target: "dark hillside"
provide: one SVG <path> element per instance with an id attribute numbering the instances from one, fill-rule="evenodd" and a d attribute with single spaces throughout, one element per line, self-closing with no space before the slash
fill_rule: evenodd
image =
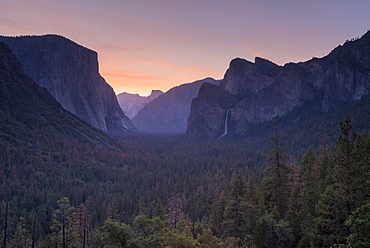
<path id="1" fill-rule="evenodd" d="M 19 142 L 27 147 L 31 147 L 40 139 L 47 138 L 36 132 L 48 133 L 50 135 L 54 135 L 74 141 L 84 142 L 106 148 L 118 146 L 118 142 L 108 136 L 101 131 L 84 122 L 77 117 L 66 110 L 50 95 L 46 89 L 40 87 L 36 83 L 23 73 L 21 65 L 4 43 L 0 43 L 0 78 L 1 82 L 0 95 L 0 102 L 1 128 L 0 139 L 12 147 L 17 147 Z"/>

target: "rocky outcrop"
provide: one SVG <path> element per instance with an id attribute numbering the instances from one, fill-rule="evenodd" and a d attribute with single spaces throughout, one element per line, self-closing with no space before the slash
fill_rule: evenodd
<path id="1" fill-rule="evenodd" d="M 231 61 L 228 69 L 225 74 L 224 78 L 220 84 L 220 87 L 234 95 L 243 94 L 247 94 L 256 93 L 272 84 L 274 80 L 283 68 L 267 60 L 257 57 L 255 59 L 255 63 L 250 62 L 241 58 L 237 58 Z"/>
<path id="2" fill-rule="evenodd" d="M 83 121 L 62 107 L 56 100 L 46 89 L 41 87 L 25 74 L 22 68 L 21 64 L 13 54 L 8 46 L 0 41 L 0 123 L 1 127 L 0 136 L 0 140 L 15 147 L 22 143 L 22 146 L 31 146 L 35 144 L 36 140 L 43 139 L 53 139 L 59 142 L 64 138 L 75 141 L 76 140 L 83 143 L 92 143 L 101 147 L 108 148 L 116 148 L 120 146 L 117 141 L 105 133 Z"/>
<path id="3" fill-rule="evenodd" d="M 218 137 L 223 133 L 219 131 L 224 129 L 227 111 L 233 107 L 237 101 L 236 97 L 220 87 L 206 83 L 202 85 L 196 98 L 192 100 L 191 109 L 190 115 L 188 119 L 188 125 L 187 134 L 192 137 L 203 138 L 208 138 L 210 137 L 214 138 Z"/>
<path id="4" fill-rule="evenodd" d="M 220 101 L 227 101 L 224 99 L 220 100 L 218 96 L 212 96 L 217 89 L 213 89 L 209 95 L 204 91 L 199 93 L 192 105 L 187 128 L 187 134 L 191 137 L 216 138 L 224 132 L 223 125 L 226 110 L 230 109 L 229 125 L 231 134 L 243 135 L 248 132 L 249 124 L 257 124 L 284 115 L 295 108 L 301 106 L 314 99 L 321 101 L 321 110 L 325 112 L 338 108 L 344 104 L 360 99 L 370 91 L 370 31 L 360 39 L 348 41 L 343 45 L 336 48 L 328 55 L 322 58 L 314 58 L 308 61 L 299 63 L 289 63 L 281 67 L 257 57 L 254 63 L 238 58 L 231 61 L 229 69 L 227 70 L 218 90 L 228 91 L 229 95 L 224 97 L 235 104 L 221 107 Z M 207 125 L 212 122 L 212 126 Z"/>
<path id="5" fill-rule="evenodd" d="M 203 83 L 213 84 L 217 84 L 220 82 L 211 78 L 207 78 L 195 82 L 181 85 L 171 89 L 149 103 L 142 109 L 138 113 L 132 120 L 134 124 L 139 130 L 147 132 L 168 133 L 185 133 L 191 105 L 191 101 L 196 97 L 200 88 Z"/>
<path id="6" fill-rule="evenodd" d="M 151 101 L 155 99 L 159 96 L 163 94 L 163 92 L 159 90 L 152 90 L 151 94 L 148 96 L 144 97 L 137 94 L 132 94 L 124 92 L 117 95 L 117 99 L 119 104 L 125 115 L 129 117 L 130 119 L 134 118 L 141 109 L 147 104 Z"/>
<path id="7" fill-rule="evenodd" d="M 92 125 L 106 132 L 116 135 L 132 132 L 136 130 L 127 116 L 125 116 L 119 105 L 115 94 L 113 90 L 99 74 L 97 53 L 89 49 L 83 47 L 63 37 L 56 35 L 46 35 L 42 36 L 0 37 L 0 40 L 8 45 L 21 63 L 26 74 L 41 86 L 47 89 L 64 108 L 71 112 Z"/>

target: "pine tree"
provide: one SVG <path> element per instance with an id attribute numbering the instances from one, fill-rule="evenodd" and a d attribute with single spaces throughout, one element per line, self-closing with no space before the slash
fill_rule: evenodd
<path id="1" fill-rule="evenodd" d="M 354 248 L 370 247 L 370 234 L 369 236 L 370 230 L 370 204 L 365 204 L 355 210 L 346 222 L 345 224 L 349 227 L 351 233 L 347 238 L 347 243 L 348 243 L 347 247 Z"/>
<path id="2" fill-rule="evenodd" d="M 288 209 L 288 201 L 290 194 L 289 177 L 291 173 L 291 169 L 286 165 L 286 161 L 287 155 L 284 153 L 285 149 L 281 141 L 281 137 L 278 130 L 278 126 L 276 124 L 275 129 L 275 137 L 270 137 L 274 143 L 274 147 L 270 149 L 270 156 L 268 157 L 269 165 L 266 170 L 269 175 L 263 179 L 262 184 L 264 190 L 265 198 L 265 203 L 267 207 L 270 211 L 277 207 L 278 213 L 282 219 Z"/>
<path id="3" fill-rule="evenodd" d="M 132 224 L 133 236 L 131 242 L 136 244 L 140 247 L 161 247 L 161 243 L 163 242 L 163 234 L 165 231 L 165 227 L 162 220 L 158 216 L 151 219 L 143 215 L 139 215 L 134 218 L 133 226 Z"/>
<path id="4" fill-rule="evenodd" d="M 22 216 L 19 220 L 16 230 L 15 235 L 14 233 L 14 238 L 10 243 L 10 247 L 29 247 L 31 243 L 31 236 L 30 232 L 26 227 L 26 221 Z"/>
<path id="5" fill-rule="evenodd" d="M 31 248 L 34 248 L 35 247 L 36 237 L 35 238 L 36 234 L 36 221 L 37 217 L 35 213 L 34 214 L 32 224 L 32 237 Z"/>
<path id="6" fill-rule="evenodd" d="M 75 209 L 70 203 L 69 199 L 67 197 L 63 197 L 57 201 L 58 209 L 55 210 L 53 222 L 51 228 L 54 232 L 54 243 L 61 243 L 62 248 L 67 248 L 73 243 L 74 243 L 76 238 L 76 234 L 74 228 L 76 225 L 75 218 L 76 220 L 76 214 Z"/>
<path id="7" fill-rule="evenodd" d="M 217 237 L 213 235 L 212 231 L 209 229 L 205 229 L 207 230 L 203 230 L 202 234 L 197 239 L 200 244 L 200 247 L 203 248 L 221 248 L 225 247 L 222 241 L 217 238 Z"/>
<path id="8" fill-rule="evenodd" d="M 221 237 L 223 233 L 223 228 L 224 216 L 227 200 L 227 199 L 226 195 L 224 191 L 221 191 L 221 192 L 217 199 L 215 199 L 212 205 L 211 210 L 212 228 L 215 232 L 216 236 Z"/>
<path id="9" fill-rule="evenodd" d="M 168 219 L 166 215 L 166 211 L 160 198 L 158 197 L 156 201 L 156 205 L 154 210 L 153 211 L 153 217 L 155 218 L 159 218 L 161 221 L 168 222 Z"/>
<path id="10" fill-rule="evenodd" d="M 312 235 L 313 224 L 314 226 L 313 220 L 315 216 L 315 207 L 318 201 L 320 196 L 319 177 L 319 173 L 317 167 L 318 161 L 316 156 L 311 147 L 310 146 L 302 157 L 300 164 L 301 170 L 299 174 L 300 184 L 301 182 L 301 189 L 300 194 L 298 199 L 299 203 L 298 218 L 301 224 L 300 228 L 302 237 L 299 243 L 300 247 L 305 247 L 309 246 L 310 240 L 310 235 Z"/>
<path id="11" fill-rule="evenodd" d="M 294 238 L 292 234 L 292 231 L 287 222 L 280 218 L 277 208 L 270 213 L 265 213 L 257 222 L 256 227 L 254 231 L 253 238 L 253 243 L 254 247 L 261 248 L 269 247 L 284 248 L 292 247 L 292 243 Z"/>
<path id="12" fill-rule="evenodd" d="M 331 161 L 329 152 L 329 148 L 327 144 L 326 137 L 326 135 L 324 135 L 320 148 L 320 151 L 318 159 L 318 168 L 317 168 L 319 175 L 319 180 L 320 192 L 323 193 L 327 186 L 331 185 L 332 181 L 330 176 L 328 172 L 331 166 Z"/>
<path id="13" fill-rule="evenodd" d="M 262 214 L 262 211 L 259 197 L 256 186 L 255 185 L 253 180 L 250 180 L 247 184 L 246 195 L 247 193 L 247 199 L 251 204 L 251 208 L 248 212 L 248 218 L 250 222 L 250 229 L 251 231 L 254 230 L 256 223 L 258 219 Z"/>
<path id="14" fill-rule="evenodd" d="M 198 241 L 191 235 L 187 234 L 189 233 L 180 232 L 177 230 L 174 230 L 167 232 L 164 238 L 164 240 L 162 244 L 164 247 L 168 247 L 187 248 L 196 248 L 200 246 Z"/>
<path id="15" fill-rule="evenodd" d="M 251 202 L 247 200 L 247 192 L 245 179 L 242 175 L 238 174 L 233 181 L 230 194 L 227 200 L 224 216 L 224 221 L 223 225 L 224 229 L 224 236 L 226 237 L 230 236 L 231 237 L 238 238 L 242 241 L 252 232 L 251 227 L 251 221 L 248 217 L 248 213 L 252 210 L 252 206 Z"/>
<path id="16" fill-rule="evenodd" d="M 223 233 L 223 229 L 224 215 L 227 199 L 226 186 L 226 178 L 224 174 L 220 171 L 219 171 L 216 178 L 217 180 L 217 187 L 215 190 L 215 199 L 211 207 L 211 214 L 210 216 L 212 223 L 211 229 L 217 237 L 221 237 Z"/>
<path id="17" fill-rule="evenodd" d="M 168 212 L 169 220 L 170 222 L 174 230 L 178 228 L 179 221 L 184 217 L 183 214 L 183 209 L 182 211 L 185 202 L 186 201 L 178 196 L 174 196 L 174 198 L 169 202 L 168 206 L 169 214 Z"/>
<path id="18" fill-rule="evenodd" d="M 354 210 L 364 204 L 369 191 L 369 162 L 365 160 L 370 156 L 365 152 L 369 150 L 365 146 L 364 148 L 366 137 L 357 135 L 352 129 L 351 119 L 347 115 L 344 121 L 340 123 L 341 133 L 336 142 L 336 145 L 333 150 L 332 166 L 329 169 L 330 179 L 333 183 L 326 188 L 316 208 L 318 217 L 316 219 L 316 239 L 312 242 L 318 246 L 330 246 L 344 244 L 346 241 L 345 237 L 349 235 L 349 230 L 345 223 Z"/>
<path id="19" fill-rule="evenodd" d="M 84 204 L 83 203 L 78 206 L 76 214 L 77 216 L 75 220 L 76 225 L 75 226 L 75 230 L 77 234 L 79 242 L 81 243 L 83 248 L 85 248 L 87 244 L 87 242 L 89 238 L 89 233 L 88 216 L 86 212 L 86 208 Z"/>
<path id="20" fill-rule="evenodd" d="M 106 245 L 109 247 L 130 247 L 128 246 L 133 236 L 133 232 L 131 227 L 130 226 L 113 219 L 109 219 L 105 221 L 103 228 L 103 239 L 104 245 Z"/>
<path id="21" fill-rule="evenodd" d="M 8 230 L 9 214 L 9 203 L 8 199 L 6 199 L 5 204 L 5 209 L 4 226 L 3 233 L 2 248 L 6 248 L 7 247 L 8 235 Z"/>

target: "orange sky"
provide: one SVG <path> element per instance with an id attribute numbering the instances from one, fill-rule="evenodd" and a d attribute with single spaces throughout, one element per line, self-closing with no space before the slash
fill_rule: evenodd
<path id="1" fill-rule="evenodd" d="M 207 77 L 222 78 L 231 60 L 237 56 L 253 61 L 255 56 L 263 57 L 282 65 L 287 62 L 305 61 L 313 57 L 320 57 L 328 53 L 336 46 L 351 38 L 363 35 L 370 27 L 370 1 L 328 0 L 324 1 L 268 0 L 255 1 L 247 0 L 190 0 L 184 1 L 162 0 L 105 0 L 0 0 L 0 35 L 51 34 L 60 34 L 80 44 L 98 52 L 101 73 L 117 94 L 124 91 L 148 96 L 153 88 L 165 91 L 175 86 Z"/>

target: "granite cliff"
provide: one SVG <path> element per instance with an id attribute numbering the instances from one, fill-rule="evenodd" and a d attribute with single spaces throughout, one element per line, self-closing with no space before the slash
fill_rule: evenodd
<path id="1" fill-rule="evenodd" d="M 249 125 L 261 123 L 286 114 L 295 108 L 307 104 L 313 100 L 321 101 L 321 111 L 325 112 L 337 109 L 347 103 L 361 99 L 365 95 L 369 93 L 370 87 L 370 31 L 360 38 L 348 41 L 334 49 L 331 53 L 322 58 L 314 58 L 306 62 L 294 63 L 288 63 L 281 67 L 267 60 L 257 58 L 254 63 L 239 58 L 232 60 L 220 86 L 207 86 L 201 87 L 198 96 L 193 100 L 186 133 L 192 138 L 209 138 L 214 139 L 220 136 L 224 131 L 225 121 L 229 123 L 230 132 L 237 136 L 248 135 Z M 226 114 L 229 109 L 230 113 L 226 121 Z"/>
<path id="2" fill-rule="evenodd" d="M 65 110 L 47 90 L 41 87 L 25 74 L 20 63 L 6 44 L 0 42 L 0 140 L 3 145 L 19 149 L 19 147 L 32 147 L 42 139 L 54 139 L 54 142 L 59 144 L 64 139 L 86 143 L 92 143 L 100 147 L 109 148 L 115 148 L 120 147 L 119 143 L 114 139 L 105 133 L 83 121 L 69 111 Z"/>
<path id="3" fill-rule="evenodd" d="M 132 94 L 125 92 L 118 94 L 117 97 L 118 102 L 121 108 L 124 112 L 126 116 L 127 116 L 131 119 L 135 117 L 140 110 L 147 104 L 151 101 L 155 99 L 162 94 L 163 94 L 163 92 L 159 90 L 152 90 L 151 94 L 148 96 L 141 96 L 137 94 Z"/>
<path id="4" fill-rule="evenodd" d="M 212 78 L 205 78 L 205 79 L 182 85 L 175 87 L 169 90 L 144 106 L 132 120 L 135 126 L 140 130 L 146 132 L 169 133 L 185 133 L 186 131 L 187 121 L 189 116 L 192 99 L 196 97 L 200 88 L 203 83 L 213 84 L 217 84 L 220 82 Z"/>
<path id="5" fill-rule="evenodd" d="M 98 56 L 96 52 L 81 46 L 66 38 L 56 35 L 38 36 L 0 37 L 0 41 L 8 45 L 21 63 L 26 74 L 42 87 L 46 88 L 64 108 L 71 112 L 92 125 L 104 131 L 114 135 L 121 135 L 126 133 L 135 132 L 136 128 L 132 124 L 128 117 L 123 112 L 119 106 L 116 96 L 113 90 L 99 73 L 98 62 Z"/>

